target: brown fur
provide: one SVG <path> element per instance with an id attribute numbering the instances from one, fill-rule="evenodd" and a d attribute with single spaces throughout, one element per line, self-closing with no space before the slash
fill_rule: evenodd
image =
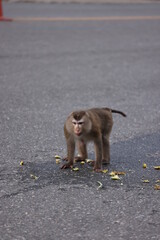
<path id="1" fill-rule="evenodd" d="M 76 111 L 71 113 L 67 119 L 64 125 L 64 132 L 66 140 L 67 146 L 67 158 L 68 162 L 62 166 L 62 169 L 68 168 L 73 166 L 74 160 L 75 147 L 77 143 L 77 146 L 80 157 L 78 157 L 78 160 L 84 160 L 88 157 L 86 144 L 90 141 L 94 141 L 95 151 L 95 156 L 96 156 L 94 168 L 95 171 L 100 171 L 101 169 L 102 162 L 106 164 L 110 162 L 110 148 L 109 139 L 113 124 L 112 113 L 113 112 L 121 114 L 123 116 L 127 116 L 123 112 L 106 108 L 92 108 L 92 109 Z M 82 121 L 80 122 L 77 121 Z"/>

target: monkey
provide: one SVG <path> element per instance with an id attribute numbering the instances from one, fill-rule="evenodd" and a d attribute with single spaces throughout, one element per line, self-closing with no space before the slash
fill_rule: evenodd
<path id="1" fill-rule="evenodd" d="M 91 109 L 75 111 L 70 114 L 65 122 L 64 127 L 64 133 L 66 141 L 67 149 L 67 157 L 64 159 L 68 161 L 60 169 L 73 168 L 74 160 L 83 161 L 88 158 L 87 149 L 87 143 L 91 141 L 94 143 L 95 153 L 95 159 L 94 168 L 93 168 L 95 172 L 100 172 L 102 167 L 102 163 L 105 164 L 110 164 L 110 147 L 109 138 L 112 130 L 113 122 L 112 113 L 116 113 L 120 114 L 124 117 L 126 117 L 126 114 L 120 111 L 108 108 L 91 108 Z M 76 146 L 77 146 L 79 157 L 75 158 L 74 155 Z"/>

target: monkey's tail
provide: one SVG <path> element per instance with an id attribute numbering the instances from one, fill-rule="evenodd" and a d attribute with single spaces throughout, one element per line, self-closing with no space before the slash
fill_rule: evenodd
<path id="1" fill-rule="evenodd" d="M 128 117 L 127 116 L 124 112 L 112 109 L 110 109 L 112 113 L 116 113 L 120 114 L 124 117 Z"/>
<path id="2" fill-rule="evenodd" d="M 127 115 L 121 111 L 116 110 L 108 108 L 102 108 L 113 113 L 117 113 L 122 115 L 123 117 L 127 117 Z"/>

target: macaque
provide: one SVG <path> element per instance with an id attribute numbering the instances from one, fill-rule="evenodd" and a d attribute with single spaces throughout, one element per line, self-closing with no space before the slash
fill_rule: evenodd
<path id="1" fill-rule="evenodd" d="M 94 143 L 95 153 L 95 158 L 94 171 L 99 172 L 101 171 L 102 164 L 110 164 L 110 148 L 109 139 L 113 124 L 112 113 L 118 113 L 125 117 L 126 117 L 126 114 L 120 111 L 115 110 L 107 108 L 92 108 L 92 109 L 76 111 L 72 112 L 68 117 L 64 125 L 64 134 L 66 139 L 67 149 L 67 156 L 66 158 L 67 162 L 60 169 L 64 169 L 72 167 L 74 163 L 74 159 L 79 161 L 83 161 L 88 158 L 87 149 L 86 144 L 91 141 Z M 78 157 L 74 158 L 75 150 L 76 145 L 78 149 Z"/>

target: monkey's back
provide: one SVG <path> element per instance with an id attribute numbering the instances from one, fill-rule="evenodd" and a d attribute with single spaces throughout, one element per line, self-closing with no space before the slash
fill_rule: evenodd
<path id="1" fill-rule="evenodd" d="M 93 126 L 94 128 L 94 124 L 96 127 L 98 123 L 98 127 L 100 128 L 101 132 L 104 135 L 109 133 L 107 132 L 111 130 L 109 129 L 111 129 L 113 124 L 112 113 L 110 109 L 98 108 L 91 108 L 93 109 L 88 109 L 87 112 L 92 120 Z"/>

